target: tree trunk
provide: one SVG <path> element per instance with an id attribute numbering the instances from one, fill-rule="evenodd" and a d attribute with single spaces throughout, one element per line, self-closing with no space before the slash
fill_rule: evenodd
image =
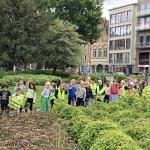
<path id="1" fill-rule="evenodd" d="M 57 67 L 55 65 L 53 68 L 53 76 L 56 72 Z"/>
<path id="2" fill-rule="evenodd" d="M 38 62 L 37 65 L 36 69 L 40 70 L 42 68 L 42 64 Z"/>

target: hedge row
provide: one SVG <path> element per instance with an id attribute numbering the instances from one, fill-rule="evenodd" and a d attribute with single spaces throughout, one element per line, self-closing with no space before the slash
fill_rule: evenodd
<path id="1" fill-rule="evenodd" d="M 100 102 L 94 102 L 91 106 L 87 108 L 81 107 L 73 107 L 63 103 L 57 104 L 54 108 L 54 112 L 60 113 L 60 117 L 67 119 L 68 123 L 66 128 L 67 128 L 70 135 L 75 140 L 79 143 L 82 150 L 140 150 L 150 150 L 150 105 L 149 101 L 150 97 L 147 99 L 144 98 L 146 97 L 125 96 L 127 97 L 125 99 L 121 98 L 118 101 L 108 104 Z"/>

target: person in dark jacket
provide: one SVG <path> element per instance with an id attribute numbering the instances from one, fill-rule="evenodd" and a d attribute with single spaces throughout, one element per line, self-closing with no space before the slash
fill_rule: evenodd
<path id="1" fill-rule="evenodd" d="M 84 102 L 84 106 L 87 107 L 89 107 L 92 103 L 93 96 L 92 91 L 92 89 L 90 87 L 90 83 L 89 82 L 85 82 L 85 84 L 86 88 L 85 86 L 86 92 L 86 97 Z"/>

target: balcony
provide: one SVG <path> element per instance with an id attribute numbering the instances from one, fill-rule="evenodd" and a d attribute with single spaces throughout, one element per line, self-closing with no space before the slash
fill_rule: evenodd
<path id="1" fill-rule="evenodd" d="M 139 17 L 146 16 L 150 15 L 150 10 L 143 10 L 145 11 L 140 11 L 136 13 L 136 16 Z"/>
<path id="2" fill-rule="evenodd" d="M 136 29 L 137 31 L 150 30 L 150 24 L 145 24 L 147 25 L 140 25 L 136 26 Z"/>
<path id="3" fill-rule="evenodd" d="M 137 42 L 136 47 L 139 49 L 143 49 L 150 48 L 150 41 L 144 41 L 142 42 Z"/>
<path id="4" fill-rule="evenodd" d="M 139 65 L 149 65 L 149 59 L 139 59 Z"/>
<path id="5" fill-rule="evenodd" d="M 116 59 L 113 59 L 115 60 L 109 59 L 109 63 L 114 63 L 121 64 L 126 63 L 130 63 L 130 59 L 129 58 L 123 59 L 125 58 L 120 58 Z"/>
<path id="6" fill-rule="evenodd" d="M 115 50 L 124 50 L 125 48 L 125 46 L 115 46 Z"/>

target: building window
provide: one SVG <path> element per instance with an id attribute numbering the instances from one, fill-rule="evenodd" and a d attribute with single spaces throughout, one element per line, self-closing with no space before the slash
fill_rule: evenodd
<path id="1" fill-rule="evenodd" d="M 131 21 L 132 19 L 132 11 L 127 11 L 127 21 Z"/>
<path id="2" fill-rule="evenodd" d="M 110 41 L 109 46 L 109 50 L 113 50 L 114 48 L 114 41 Z"/>
<path id="3" fill-rule="evenodd" d="M 140 7 L 140 11 L 144 11 L 145 9 L 145 4 L 141 4 Z"/>
<path id="4" fill-rule="evenodd" d="M 131 34 L 131 25 L 127 25 L 127 30 L 126 34 L 129 35 Z"/>
<path id="5" fill-rule="evenodd" d="M 104 50 L 104 56 L 106 59 L 107 55 L 107 47 L 105 45 Z"/>
<path id="6" fill-rule="evenodd" d="M 114 56 L 114 62 L 117 63 L 124 63 L 124 58 L 123 60 L 124 53 L 115 53 Z"/>
<path id="7" fill-rule="evenodd" d="M 98 49 L 98 57 L 102 57 L 102 48 L 100 46 Z"/>
<path id="8" fill-rule="evenodd" d="M 126 49 L 130 49 L 131 41 L 131 39 L 126 39 Z"/>
<path id="9" fill-rule="evenodd" d="M 120 50 L 125 49 L 125 39 L 121 39 L 123 40 L 115 40 L 115 50 Z"/>
<path id="10" fill-rule="evenodd" d="M 96 47 L 94 47 L 93 52 L 93 58 L 96 58 Z"/>
<path id="11" fill-rule="evenodd" d="M 113 15 L 115 14 L 111 15 L 110 20 L 111 18 L 110 22 L 111 24 L 115 24 L 115 15 Z"/>
<path id="12" fill-rule="evenodd" d="M 150 35 L 146 35 L 146 46 L 150 46 Z"/>
<path id="13" fill-rule="evenodd" d="M 126 20 L 126 12 L 122 12 L 121 15 L 121 22 L 125 22 Z"/>
<path id="14" fill-rule="evenodd" d="M 150 28 L 150 17 L 146 17 L 146 27 Z"/>
<path id="15" fill-rule="evenodd" d="M 109 54 L 109 63 L 113 63 L 113 54 Z"/>
<path id="16" fill-rule="evenodd" d="M 126 26 L 121 26 L 121 31 L 120 35 L 122 36 L 126 35 Z"/>
<path id="17" fill-rule="evenodd" d="M 140 46 L 143 46 L 144 44 L 144 37 L 145 36 L 141 35 L 139 37 Z"/>
<path id="18" fill-rule="evenodd" d="M 116 27 L 115 30 L 115 36 L 120 36 L 121 35 L 120 30 L 121 27 Z"/>
<path id="19" fill-rule="evenodd" d="M 121 21 L 121 13 L 117 13 L 119 14 L 116 14 L 116 23 L 120 23 Z"/>
<path id="20" fill-rule="evenodd" d="M 115 31 L 114 27 L 112 28 L 110 28 L 110 37 L 114 37 L 115 33 Z"/>
<path id="21" fill-rule="evenodd" d="M 146 9 L 149 10 L 150 10 L 150 3 L 147 3 L 147 5 Z"/>

